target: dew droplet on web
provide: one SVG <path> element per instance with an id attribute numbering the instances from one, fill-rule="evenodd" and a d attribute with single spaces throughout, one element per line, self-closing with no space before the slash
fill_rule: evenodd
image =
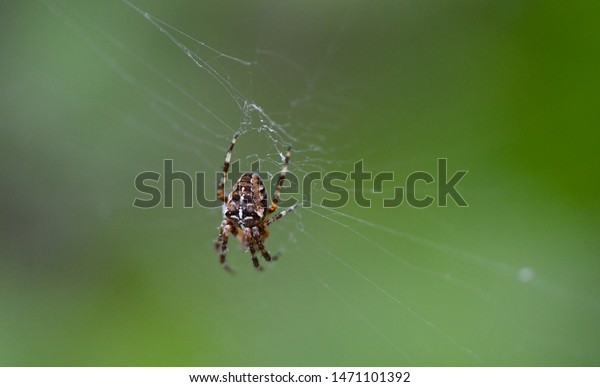
<path id="1" fill-rule="evenodd" d="M 534 277 L 535 273 L 532 269 L 528 267 L 524 267 L 524 268 L 519 269 L 517 273 L 517 277 L 520 282 L 527 283 L 531 281 Z"/>

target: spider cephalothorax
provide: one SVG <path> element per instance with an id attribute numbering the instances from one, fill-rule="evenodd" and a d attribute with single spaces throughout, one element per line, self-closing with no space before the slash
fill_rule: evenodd
<path id="1" fill-rule="evenodd" d="M 244 173 L 234 184 L 226 199 L 224 193 L 224 188 L 230 163 L 231 155 L 238 136 L 237 133 L 233 138 L 226 155 L 221 182 L 219 184 L 217 192 L 219 199 L 223 201 L 223 219 L 219 229 L 219 235 L 215 245 L 220 257 L 220 263 L 228 271 L 232 271 L 225 261 L 229 232 L 239 239 L 243 246 L 250 250 L 253 264 L 257 269 L 261 269 L 256 252 L 260 251 L 265 260 L 270 261 L 276 258 L 271 256 L 264 246 L 264 242 L 268 235 L 267 227 L 295 208 L 294 205 L 271 218 L 267 217 L 276 210 L 282 185 L 285 179 L 292 148 L 288 148 L 271 204 L 267 207 L 267 197 L 264 184 L 258 173 Z"/>

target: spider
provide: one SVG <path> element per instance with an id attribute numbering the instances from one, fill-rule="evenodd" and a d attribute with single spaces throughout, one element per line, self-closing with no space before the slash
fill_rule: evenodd
<path id="1" fill-rule="evenodd" d="M 257 270 L 262 270 L 257 257 L 257 250 L 259 250 L 266 261 L 277 260 L 277 256 L 271 256 L 263 244 L 269 233 L 267 227 L 295 209 L 297 204 L 269 218 L 268 216 L 277 210 L 281 188 L 287 172 L 292 147 L 287 148 L 285 159 L 271 203 L 268 207 L 265 185 L 257 172 L 249 172 L 242 174 L 234 184 L 227 197 L 223 194 L 233 149 L 239 135 L 237 132 L 233 138 L 226 154 L 222 177 L 217 190 L 217 196 L 223 203 L 223 219 L 219 228 L 219 234 L 215 244 L 215 247 L 219 253 L 220 264 L 228 272 L 234 271 L 225 263 L 228 239 L 230 233 L 237 237 L 245 248 L 249 248 L 252 258 L 252 263 Z"/>

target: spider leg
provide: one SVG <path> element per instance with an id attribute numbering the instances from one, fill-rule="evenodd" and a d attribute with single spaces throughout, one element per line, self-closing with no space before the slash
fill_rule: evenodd
<path id="1" fill-rule="evenodd" d="M 264 224 L 265 227 L 267 227 L 287 214 L 295 209 L 301 205 L 297 202 L 296 204 L 281 212 L 277 214 L 273 217 L 267 220 Z"/>
<path id="2" fill-rule="evenodd" d="M 230 165 L 231 155 L 237 139 L 239 135 L 239 132 L 234 135 L 234 136 L 230 145 L 227 153 L 225 159 L 223 170 L 222 178 L 218 186 L 217 191 L 217 196 L 221 201 L 225 202 L 224 188 L 226 181 L 227 177 L 227 173 Z"/>
<path id="3" fill-rule="evenodd" d="M 216 249 L 219 251 L 219 257 L 221 266 L 229 273 L 233 273 L 233 269 L 232 269 L 227 265 L 225 260 L 227 251 L 228 235 L 231 232 L 235 234 L 237 233 L 237 230 L 234 230 L 231 225 L 224 221 L 219 229 L 219 235 L 217 240 L 215 244 Z"/>
<path id="4" fill-rule="evenodd" d="M 269 253 L 266 249 L 262 241 L 258 227 L 253 227 L 252 229 L 253 237 L 261 253 L 265 260 L 271 262 L 269 261 L 276 260 L 278 256 L 275 256 L 271 257 Z"/>
<path id="5" fill-rule="evenodd" d="M 252 256 L 252 261 L 254 266 L 257 270 L 262 271 L 262 268 L 259 263 L 258 259 L 256 255 L 256 250 L 253 243 L 252 242 L 249 246 L 250 251 Z"/>
<path id="6" fill-rule="evenodd" d="M 285 158 L 284 164 L 280 173 L 277 185 L 273 197 L 272 202 L 267 212 L 267 214 L 273 213 L 277 208 L 278 203 L 281 189 L 286 175 L 291 154 L 291 145 L 287 150 Z"/>
<path id="7" fill-rule="evenodd" d="M 262 267 L 261 267 L 257 257 L 256 254 L 255 242 L 253 237 L 249 228 L 244 228 L 243 231 L 244 235 L 244 239 L 251 253 L 253 265 L 258 271 L 262 270 Z"/>

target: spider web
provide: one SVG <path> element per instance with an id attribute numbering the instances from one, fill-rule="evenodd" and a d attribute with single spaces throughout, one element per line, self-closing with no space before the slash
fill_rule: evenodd
<path id="1" fill-rule="evenodd" d="M 143 210 L 124 207 L 121 196 L 105 198 L 92 194 L 101 215 L 113 220 L 114 231 L 132 245 L 113 254 L 116 260 L 124 259 L 151 289 L 152 299 L 145 300 L 146 313 L 170 311 L 162 329 L 180 329 L 183 339 L 169 351 L 171 359 L 149 356 L 147 362 L 213 365 L 377 365 L 508 364 L 533 349 L 556 352 L 562 345 L 548 341 L 546 331 L 538 333 L 536 323 L 524 313 L 530 302 L 511 307 L 513 300 L 520 297 L 548 304 L 552 298 L 586 315 L 598 317 L 600 303 L 589 291 L 556 281 L 532 267 L 536 261 L 503 259 L 480 245 L 471 250 L 475 236 L 443 239 L 444 232 L 452 233 L 452 224 L 444 223 L 445 209 L 428 209 L 418 213 L 380 207 L 360 208 L 352 203 L 342 208 L 329 208 L 318 204 L 327 193 L 315 182 L 311 202 L 273 224 L 266 248 L 283 256 L 260 274 L 254 273 L 248 255 L 231 239 L 227 262 L 238 271 L 234 277 L 221 272 L 213 246 L 221 216 L 220 208 L 183 208 L 182 188 L 175 186 L 175 207 Z M 160 170 L 164 159 L 173 159 L 176 170 L 207 173 L 206 193 L 214 192 L 226 149 L 234 133 L 241 133 L 232 158 L 239 161 L 242 173 L 259 162 L 263 177 L 272 178 L 280 171 L 288 144 L 294 146 L 289 171 L 300 178 L 314 171 L 351 171 L 353 163 L 374 153 L 361 147 L 361 137 L 378 135 L 353 129 L 349 118 L 377 113 L 363 109 L 363 94 L 369 91 L 368 81 L 344 78 L 335 71 L 345 57 L 353 57 L 350 31 L 358 26 L 359 5 L 341 13 L 333 10 L 314 27 L 319 40 L 306 31 L 285 30 L 280 38 L 275 32 L 284 27 L 282 6 L 272 5 L 263 12 L 250 12 L 241 22 L 249 32 L 243 36 L 229 28 L 233 18 L 221 23 L 207 5 L 174 7 L 167 16 L 153 10 L 156 5 L 126 0 L 107 6 L 83 7 L 64 1 L 45 1 L 47 8 L 82 41 L 109 75 L 103 75 L 127 93 L 97 107 L 120 143 L 116 165 L 123 165 L 121 184 L 130 185 L 114 191 L 135 195 L 133 176 L 143 170 Z M 373 167 L 403 172 L 393 151 Z M 571 346 L 568 357 L 581 362 L 590 352 L 580 340 Z M 493 331 L 506 324 L 510 325 L 508 343 L 495 342 Z M 421 165 L 432 162 L 413 154 L 401 160 L 408 165 Z M 394 194 L 391 187 L 384 186 L 384 195 Z M 109 287 L 96 277 L 97 288 Z M 450 219 L 460 218 L 460 212 L 451 212 Z M 293 37 L 301 40 L 295 44 L 285 41 Z M 216 338 L 205 332 L 224 332 Z M 191 22 L 186 13 L 197 15 Z M 344 186 L 353 193 L 350 181 Z"/>

